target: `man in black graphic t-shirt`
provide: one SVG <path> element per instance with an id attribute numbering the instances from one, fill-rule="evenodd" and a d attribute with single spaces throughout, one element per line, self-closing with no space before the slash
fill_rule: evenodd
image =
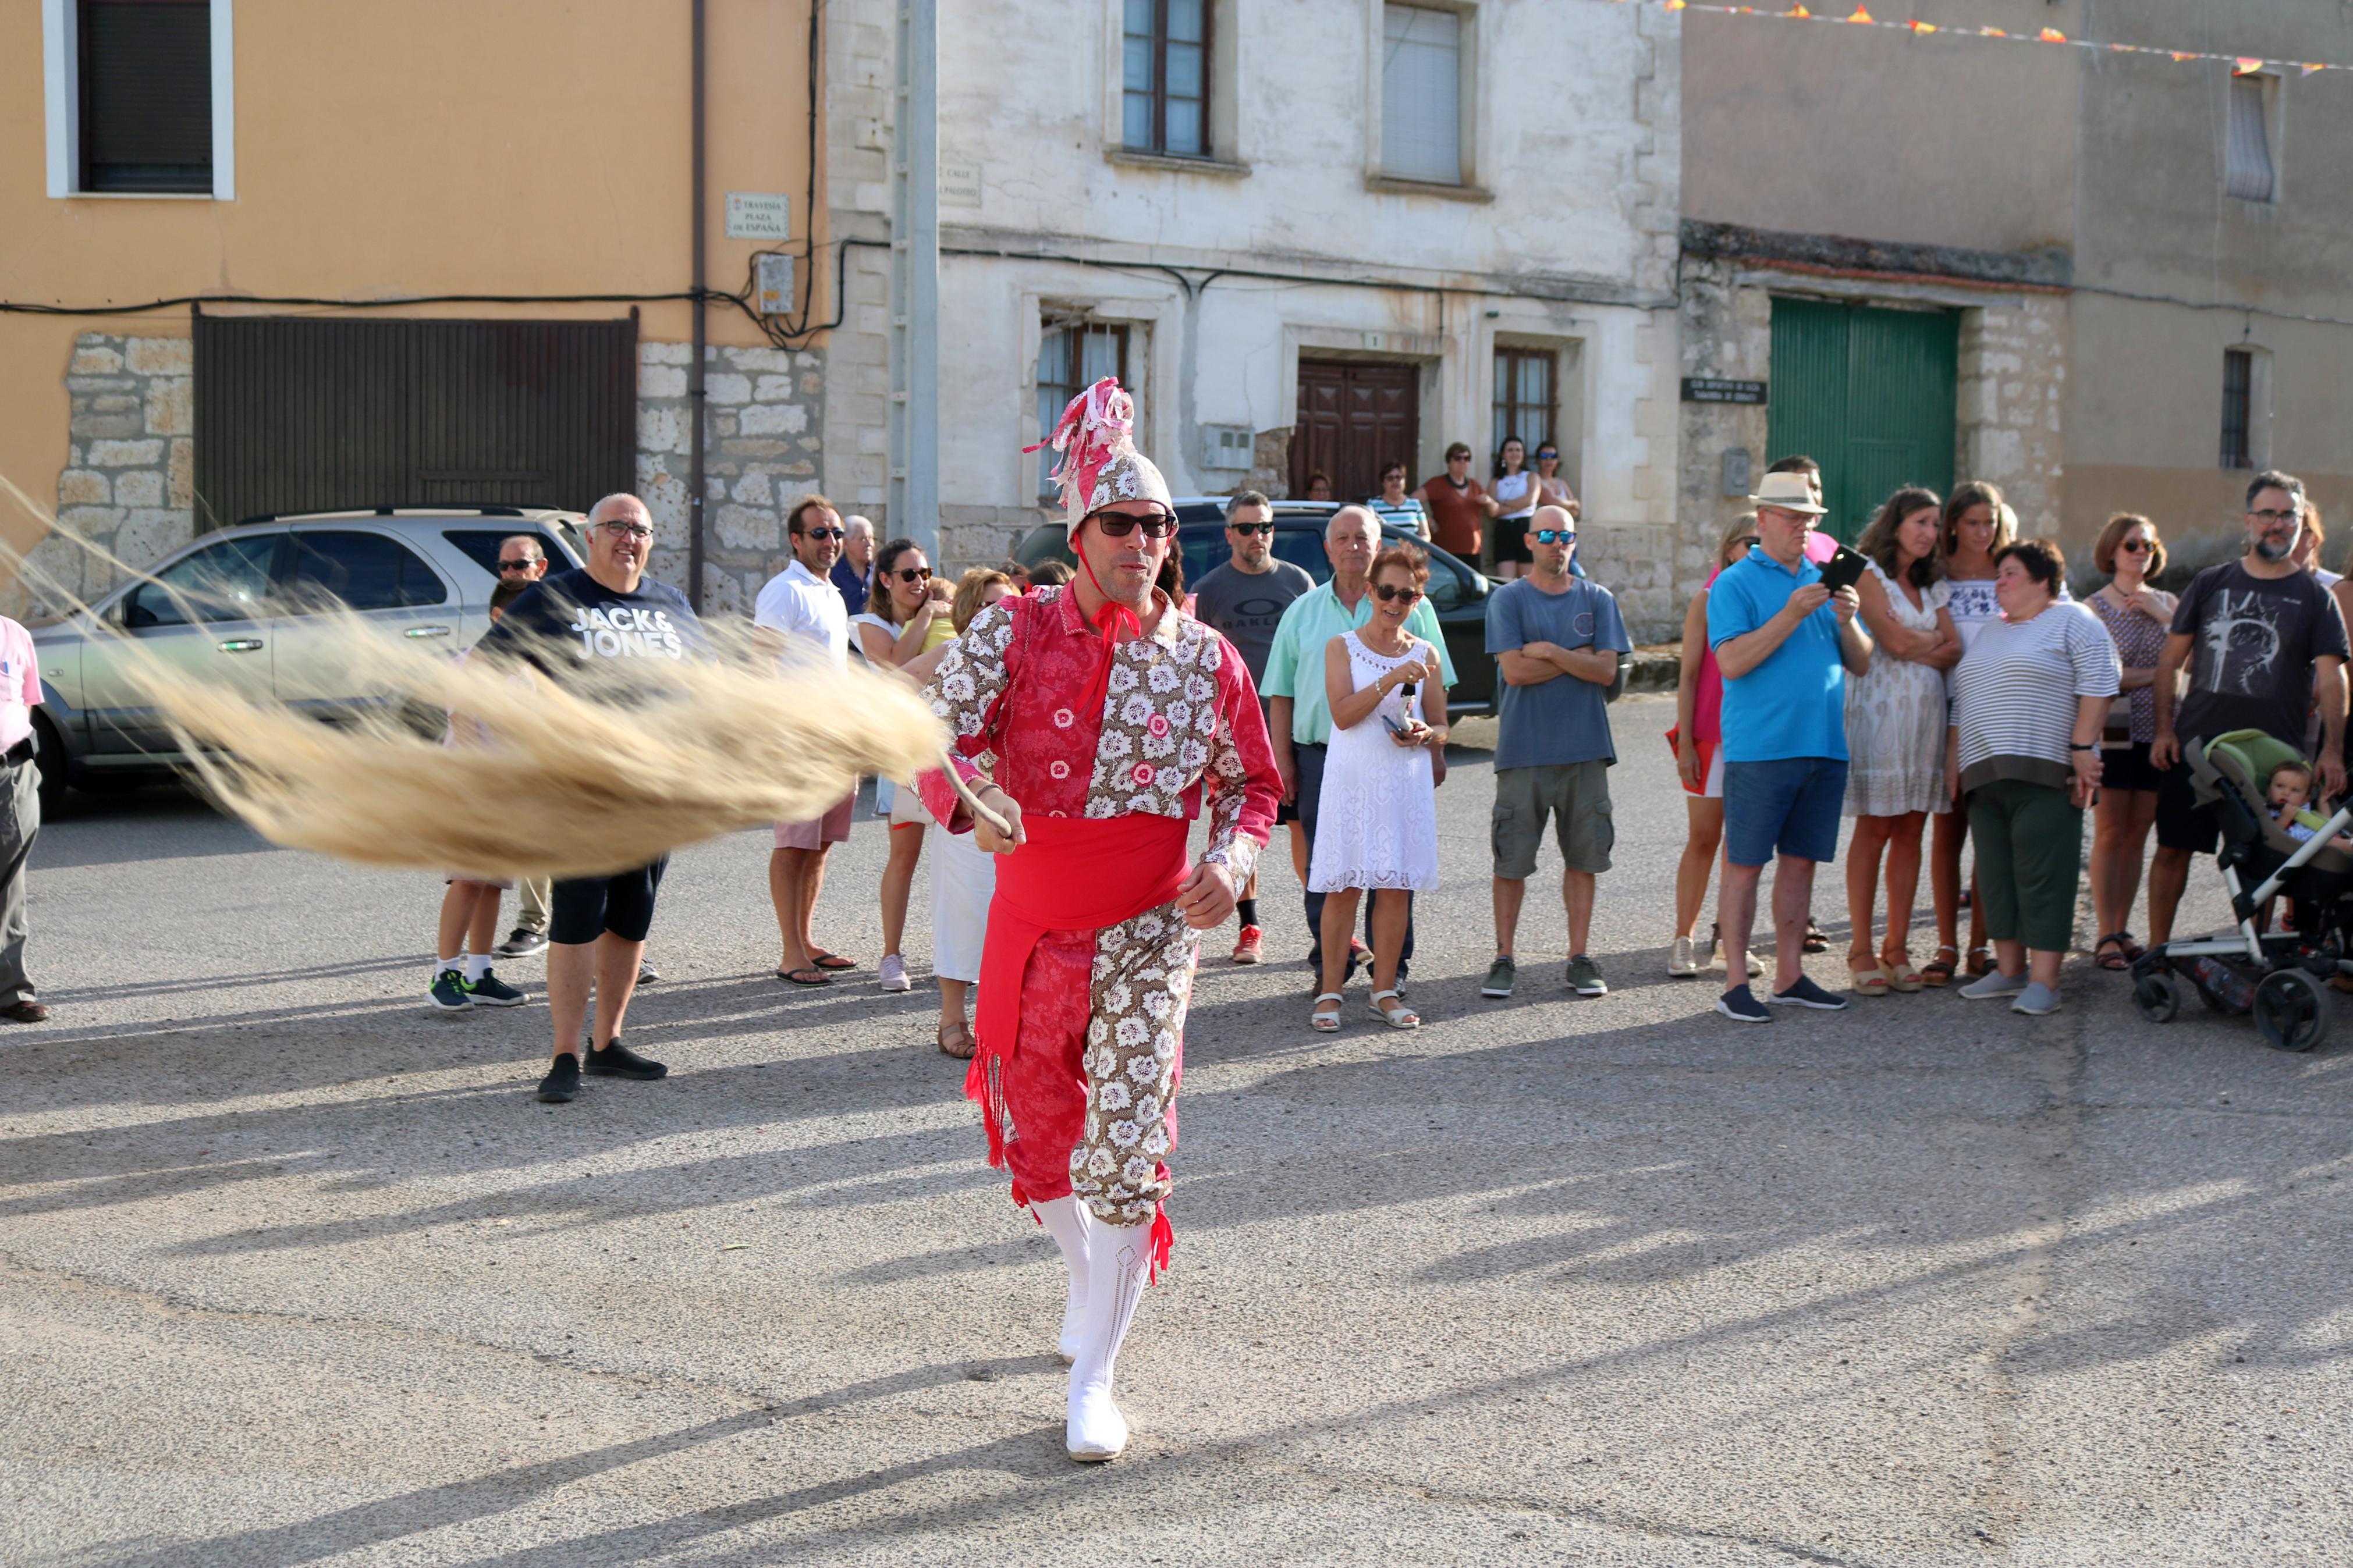
<path id="1" fill-rule="evenodd" d="M 649 510 L 638 498 L 622 493 L 599 501 L 587 520 L 588 565 L 544 578 L 513 604 L 477 647 L 482 658 L 523 659 L 560 684 L 593 665 L 624 677 L 642 673 L 653 682 L 664 667 L 712 656 L 700 622 L 681 594 L 666 584 L 643 580 L 652 533 Z M 623 1018 L 637 983 L 666 856 L 649 865 L 610 877 L 557 879 L 552 888 L 547 974 L 554 1037 L 554 1063 L 538 1088 L 538 1100 L 560 1104 L 575 1098 L 582 1072 L 579 1040 L 593 985 L 597 1005 L 586 1072 L 639 1079 L 660 1079 L 668 1068 L 633 1053 L 618 1040 Z"/>
<path id="2" fill-rule="evenodd" d="M 2302 750 L 2316 699 L 2322 725 L 2318 773 L 2325 797 L 2343 792 L 2348 634 L 2332 595 L 2294 560 L 2302 528 L 2303 485 L 2293 476 L 2267 470 L 2253 477 L 2247 494 L 2247 551 L 2239 560 L 2201 572 L 2182 596 L 2162 652 L 2155 687 L 2156 731 L 2149 761 L 2160 770 L 2157 823 L 2158 843 L 2149 875 L 2151 942 L 2168 941 L 2192 857 L 2214 851 L 2220 832 L 2215 805 L 2197 804 L 2184 748 L 2234 730 L 2257 729 Z M 2189 676 L 2176 710 L 2177 676 L 2186 668 Z"/>

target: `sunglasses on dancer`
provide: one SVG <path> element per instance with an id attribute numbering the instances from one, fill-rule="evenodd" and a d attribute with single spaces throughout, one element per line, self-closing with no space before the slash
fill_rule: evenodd
<path id="1" fill-rule="evenodd" d="M 1099 523 L 1104 536 L 1114 539 L 1124 538 L 1140 527 L 1147 539 L 1167 538 L 1176 531 L 1178 520 L 1174 510 L 1160 509 L 1141 516 L 1106 510 L 1090 514 Z"/>
<path id="2" fill-rule="evenodd" d="M 1373 592 L 1378 599 L 1385 603 L 1401 601 L 1409 605 L 1423 596 L 1423 590 L 1418 587 L 1382 584 L 1374 585 Z"/>
<path id="3" fill-rule="evenodd" d="M 1573 530 L 1542 529 L 1532 531 L 1529 536 L 1534 542 L 1542 544 L 1574 543 L 1577 533 Z"/>

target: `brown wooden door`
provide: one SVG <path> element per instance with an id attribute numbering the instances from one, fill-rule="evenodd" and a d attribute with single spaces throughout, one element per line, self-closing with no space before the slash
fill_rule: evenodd
<path id="1" fill-rule="evenodd" d="M 1419 480 L 1412 473 L 1418 438 L 1418 368 L 1409 364 L 1302 360 L 1299 363 L 1298 420 L 1290 453 L 1290 493 L 1294 499 L 1306 496 L 1309 476 L 1319 469 L 1333 479 L 1335 500 L 1358 502 L 1378 494 L 1381 468 L 1392 460 L 1408 464 L 1409 486 Z"/>

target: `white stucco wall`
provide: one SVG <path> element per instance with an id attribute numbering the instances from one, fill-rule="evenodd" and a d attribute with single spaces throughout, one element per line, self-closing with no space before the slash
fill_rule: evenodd
<path id="1" fill-rule="evenodd" d="M 1212 163 L 1176 168 L 1118 150 L 1120 0 L 942 0 L 939 140 L 942 166 L 978 166 L 981 205 L 941 207 L 942 559 L 952 565 L 986 558 L 1039 517 L 1035 383 L 1041 317 L 1050 306 L 1130 324 L 1130 379 L 1142 408 L 1141 443 L 1180 493 L 1232 490 L 1253 476 L 1199 465 L 1201 426 L 1231 425 L 1279 439 L 1294 424 L 1299 357 L 1359 356 L 1417 363 L 1422 370 L 1416 480 L 1436 472 L 1451 439 L 1487 451 L 1494 344 L 1554 347 L 1560 371 L 1557 430 L 1570 479 L 1585 499 L 1588 557 L 1646 563 L 1674 515 L 1676 441 L 1673 288 L 1678 209 L 1678 17 L 1659 8 L 1491 0 L 1464 11 L 1478 89 L 1466 99 L 1469 189 L 1449 194 L 1402 193 L 1377 177 L 1378 0 L 1223 0 L 1214 5 Z M 831 128 L 832 204 L 838 225 L 887 223 L 889 125 L 837 100 Z M 827 74 L 864 109 L 887 108 L 889 0 L 837 0 L 828 36 L 837 53 Z M 841 396 L 856 395 L 852 363 L 883 353 L 881 319 L 855 302 L 832 350 Z M 828 437 L 827 489 L 864 496 L 884 477 L 882 457 Z"/>

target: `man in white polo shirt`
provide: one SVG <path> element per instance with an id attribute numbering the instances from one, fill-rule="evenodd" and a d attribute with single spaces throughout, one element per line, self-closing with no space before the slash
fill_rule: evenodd
<path id="1" fill-rule="evenodd" d="M 780 670 L 847 670 L 849 611 L 830 574 L 844 548 L 845 530 L 839 513 L 825 497 L 811 493 L 795 503 L 786 520 L 794 563 L 763 586 L 756 599 L 753 636 L 755 647 L 777 660 Z M 814 942 L 811 926 L 829 845 L 848 839 L 855 791 L 816 820 L 776 824 L 769 882 L 783 943 L 777 976 L 794 984 L 829 984 L 833 972 L 855 968 L 854 961 L 821 949 Z"/>
<path id="2" fill-rule="evenodd" d="M 26 629 L 14 620 L 0 616 L 0 1019 L 33 1024 L 48 1017 L 49 1009 L 36 999 L 36 989 L 26 971 L 27 859 L 40 826 L 37 767 L 34 761 L 32 709 L 43 700 L 35 648 Z"/>

